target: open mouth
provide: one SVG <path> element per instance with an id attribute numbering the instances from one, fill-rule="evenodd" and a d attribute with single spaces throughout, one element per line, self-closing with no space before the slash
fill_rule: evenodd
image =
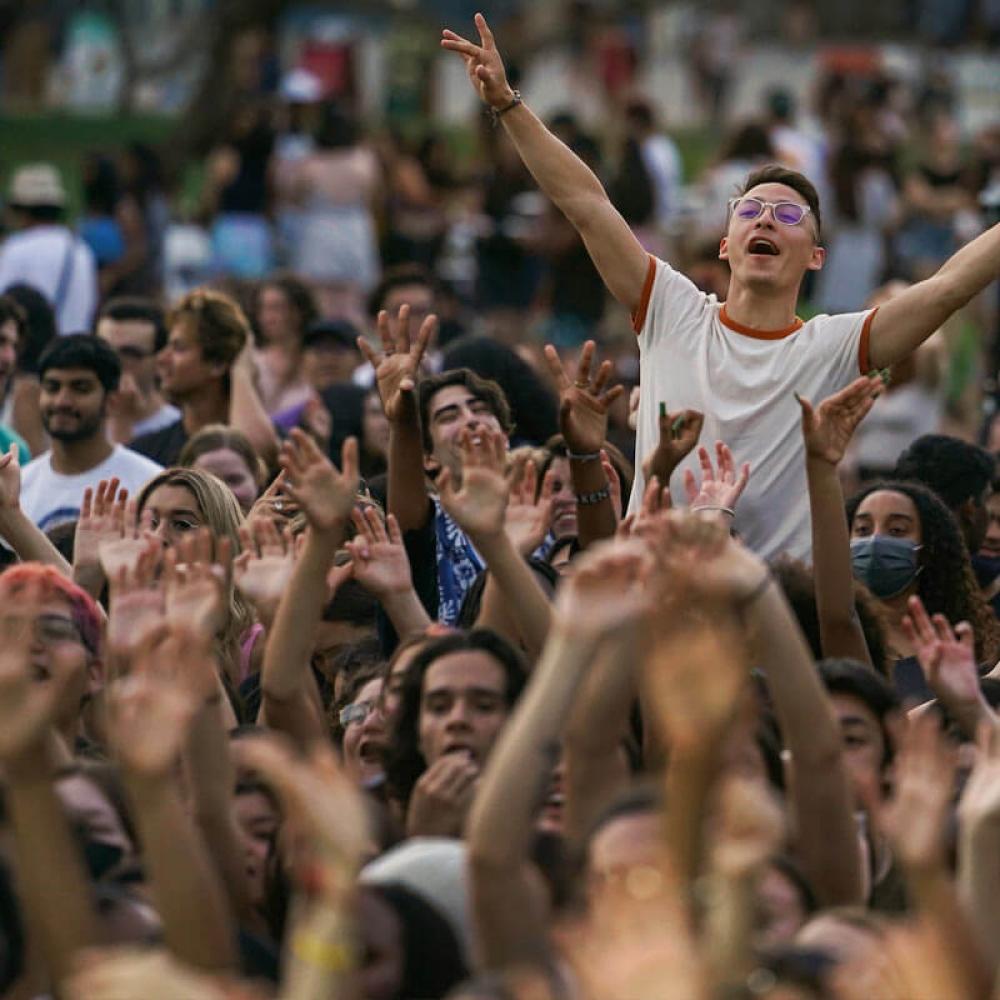
<path id="1" fill-rule="evenodd" d="M 475 761 L 475 753 L 468 745 L 464 744 L 455 743 L 446 745 L 443 750 L 443 755 L 460 754 L 464 755 L 471 761 Z"/>
<path id="2" fill-rule="evenodd" d="M 381 742 L 373 740 L 367 740 L 360 743 L 358 750 L 358 755 L 361 762 L 368 764 L 381 764 L 383 760 L 383 752 L 384 748 Z"/>
<path id="3" fill-rule="evenodd" d="M 748 247 L 748 253 L 752 255 L 775 256 L 779 255 L 779 251 L 776 245 L 769 239 L 762 237 L 757 237 L 751 241 Z"/>

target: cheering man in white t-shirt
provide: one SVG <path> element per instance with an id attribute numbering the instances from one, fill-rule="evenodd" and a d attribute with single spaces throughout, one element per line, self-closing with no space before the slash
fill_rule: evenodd
<path id="1" fill-rule="evenodd" d="M 614 207 L 594 173 L 542 124 L 510 86 L 490 29 L 481 15 L 475 17 L 481 43 L 475 44 L 445 29 L 441 45 L 463 56 L 472 84 L 507 132 L 536 181 L 578 231 L 609 290 L 631 312 L 639 341 L 641 393 L 637 427 L 637 469 L 658 441 L 660 403 L 672 411 L 690 409 L 705 413 L 704 437 L 726 441 L 740 461 L 749 461 L 754 471 L 739 507 L 737 525 L 747 543 L 767 558 L 783 551 L 805 558 L 810 550 L 809 514 L 799 410 L 794 393 L 813 399 L 824 399 L 870 369 L 887 367 L 910 353 L 994 278 L 1000 269 L 1000 226 L 995 226 L 964 247 L 934 275 L 869 313 L 816 317 L 804 323 L 794 315 L 804 272 L 822 268 L 825 252 L 820 243 L 820 209 L 815 189 L 803 175 L 775 165 L 753 174 L 731 206 L 728 229 L 718 256 L 730 263 L 731 279 L 725 304 L 703 293 L 666 263 L 649 256 Z M 692 455 L 674 472 L 673 495 L 682 496 L 682 470 L 697 459 Z M 632 508 L 637 507 L 644 485 L 639 473 L 632 493 Z"/>

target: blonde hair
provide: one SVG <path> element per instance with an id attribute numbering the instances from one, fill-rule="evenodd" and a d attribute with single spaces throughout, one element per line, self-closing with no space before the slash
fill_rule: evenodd
<path id="1" fill-rule="evenodd" d="M 154 491 L 163 485 L 185 488 L 194 496 L 200 513 L 215 538 L 225 537 L 230 540 L 234 558 L 241 550 L 239 528 L 245 518 L 231 490 L 215 476 L 201 470 L 190 468 L 171 468 L 163 471 L 145 484 L 137 498 L 138 510 L 141 514 Z M 217 636 L 220 653 L 227 663 L 238 663 L 239 643 L 254 623 L 255 615 L 251 606 L 235 587 L 230 586 L 227 623 Z"/>

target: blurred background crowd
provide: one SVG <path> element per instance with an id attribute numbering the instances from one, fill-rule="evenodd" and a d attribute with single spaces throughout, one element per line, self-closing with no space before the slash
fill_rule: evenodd
<path id="1" fill-rule="evenodd" d="M 399 300 L 442 316 L 439 349 L 466 334 L 486 335 L 513 348 L 535 367 L 546 340 L 568 353 L 592 336 L 615 358 L 620 379 L 634 383 L 637 363 L 627 316 L 612 305 L 576 233 L 537 190 L 502 130 L 493 130 L 462 78 L 462 66 L 436 49 L 440 24 L 467 25 L 476 6 L 463 0 L 320 5 L 283 2 L 43 0 L 0 4 L 0 101 L 8 234 L 26 223 L 10 181 L 25 163 L 48 164 L 19 201 L 46 201 L 90 249 L 97 275 L 72 329 L 89 329 L 102 301 L 125 295 L 154 296 L 167 304 L 192 287 L 212 282 L 238 297 L 256 329 L 260 388 L 272 416 L 361 365 L 349 346 L 355 331 L 368 332 L 374 307 L 386 304 L 384 280 L 405 286 Z M 728 197 L 753 167 L 776 160 L 807 173 L 823 196 L 827 265 L 805 285 L 801 314 L 854 310 L 930 273 L 1000 212 L 1000 5 L 994 0 L 901 0 L 879 3 L 702 3 L 598 0 L 496 1 L 484 9 L 503 41 L 512 76 L 544 119 L 594 168 L 645 245 L 723 298 L 729 274 L 716 254 Z M 1000 447 L 990 424 L 997 393 L 996 292 L 962 313 L 906 366 L 861 433 L 850 467 L 863 476 L 889 467 L 909 438 L 939 429 Z M 317 319 L 343 322 L 317 349 L 333 366 L 325 375 L 303 366 L 303 337 Z M 630 454 L 625 401 L 614 416 L 615 440 Z M 0 284 L 19 280 L 0 265 Z"/>

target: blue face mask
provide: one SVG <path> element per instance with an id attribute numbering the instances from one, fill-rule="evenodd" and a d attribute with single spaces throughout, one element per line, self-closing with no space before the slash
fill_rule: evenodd
<path id="1" fill-rule="evenodd" d="M 855 578 L 863 582 L 877 598 L 886 599 L 898 595 L 912 583 L 920 571 L 917 554 L 921 547 L 911 540 L 882 535 L 874 535 L 855 539 L 851 543 L 852 568 Z"/>

